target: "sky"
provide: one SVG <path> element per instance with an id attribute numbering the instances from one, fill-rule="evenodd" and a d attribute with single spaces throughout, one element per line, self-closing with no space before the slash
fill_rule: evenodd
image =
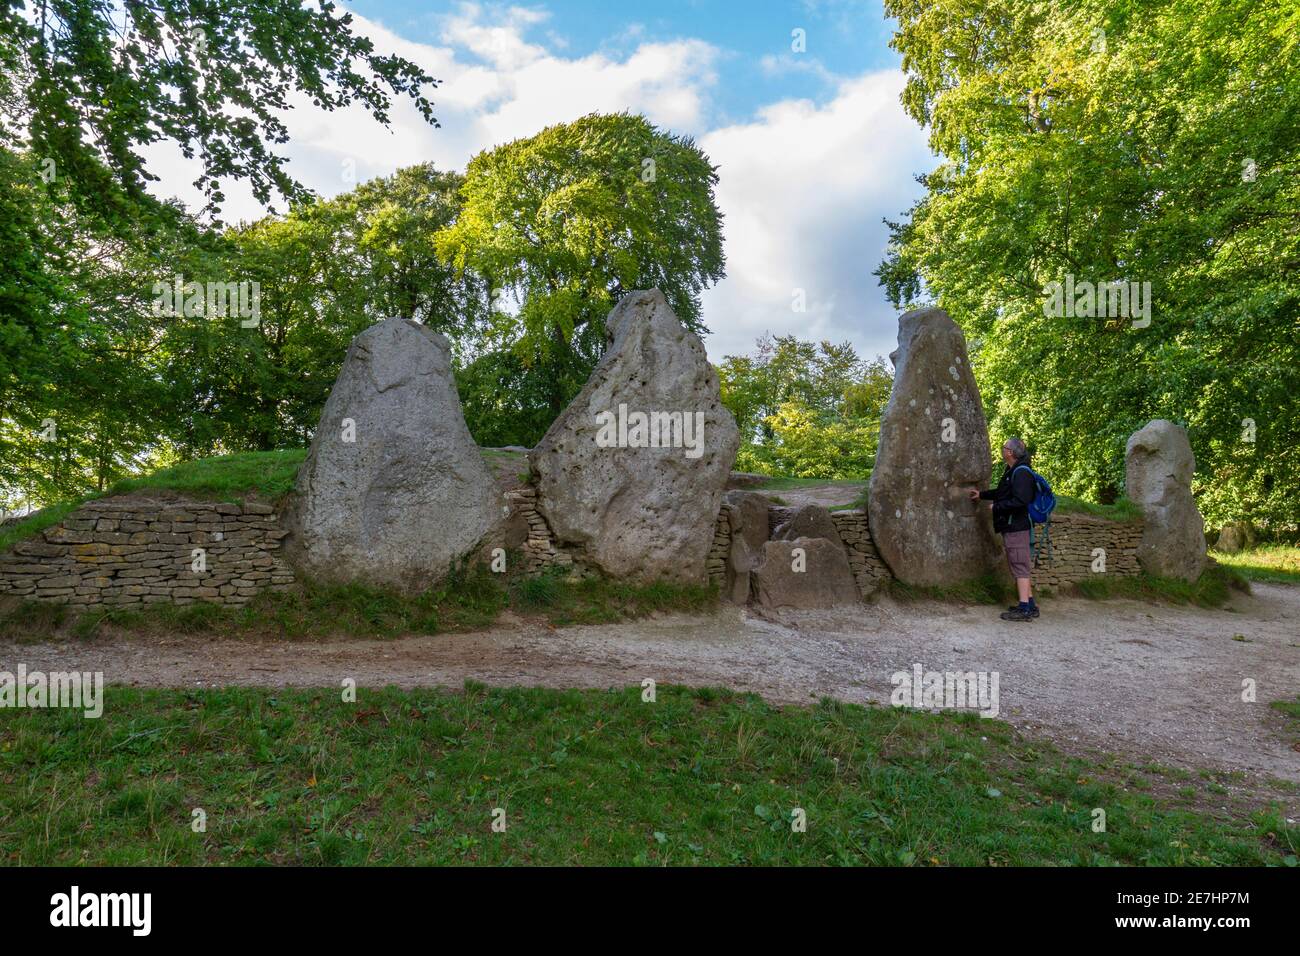
<path id="1" fill-rule="evenodd" d="M 403 54 L 441 82 L 431 96 L 440 128 L 429 126 L 406 100 L 395 100 L 387 130 L 359 107 L 326 113 L 303 100 L 288 116 L 290 173 L 321 196 L 335 196 L 358 183 L 422 161 L 460 171 L 477 152 L 593 112 L 641 112 L 661 128 L 692 136 L 719 169 L 718 203 L 723 213 L 727 277 L 702 295 L 710 359 L 752 352 L 757 338 L 766 333 L 853 343 L 865 358 L 888 354 L 896 345 L 897 317 L 873 274 L 888 241 L 882 217 L 897 218 L 923 192 L 914 178 L 935 166 L 923 132 L 898 103 L 904 82 L 880 0 L 602 0 L 549 0 L 534 4 L 357 0 L 341 3 L 380 52 Z M 146 158 L 162 178 L 160 191 L 201 208 L 201 198 L 191 185 L 198 168 L 172 147 L 157 145 Z M 226 184 L 225 222 L 256 218 L 267 212 L 241 183 Z"/>

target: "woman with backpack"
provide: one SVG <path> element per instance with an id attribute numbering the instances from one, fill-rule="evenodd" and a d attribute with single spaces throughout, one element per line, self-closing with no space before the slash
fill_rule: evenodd
<path id="1" fill-rule="evenodd" d="M 1001 453 L 1005 468 L 996 488 L 981 491 L 973 487 L 967 490 L 971 500 L 991 500 L 994 532 L 1002 534 L 1009 568 L 1016 581 L 1019 603 L 1001 614 L 1002 619 L 1010 621 L 1030 621 L 1039 616 L 1039 610 L 1032 595 L 1031 578 L 1032 561 L 1031 550 L 1031 523 L 1029 508 L 1037 493 L 1037 476 L 1029 465 L 1029 454 L 1024 442 L 1018 438 L 1009 438 L 1002 447 Z"/>

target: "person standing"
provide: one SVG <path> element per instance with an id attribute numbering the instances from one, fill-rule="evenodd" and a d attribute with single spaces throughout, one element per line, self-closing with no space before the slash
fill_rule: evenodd
<path id="1" fill-rule="evenodd" d="M 991 489 L 968 488 L 968 495 L 973 500 L 988 500 L 992 502 L 993 531 L 1002 535 L 1009 568 L 1016 582 L 1019 602 L 1000 615 L 1002 619 L 1010 621 L 1031 621 L 1040 615 L 1032 593 L 1031 522 L 1028 509 L 1036 494 L 1036 481 L 1029 460 L 1028 450 L 1021 439 L 1012 437 L 1003 444 L 1001 452 L 1005 467 L 997 486 Z"/>

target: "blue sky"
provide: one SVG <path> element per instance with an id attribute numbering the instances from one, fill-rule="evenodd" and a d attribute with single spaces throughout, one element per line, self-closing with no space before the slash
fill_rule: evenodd
<path id="1" fill-rule="evenodd" d="M 748 120 L 759 106 L 788 96 L 822 99 L 833 89 L 821 71 L 848 77 L 870 69 L 897 69 L 900 57 L 887 46 L 891 31 L 879 0 L 662 0 L 637 3 L 615 0 L 556 0 L 550 3 L 522 6 L 548 13 L 548 19 L 529 32 L 535 40 L 573 58 L 598 53 L 624 57 L 642 43 L 694 38 L 711 43 L 726 53 L 719 65 L 720 82 L 715 101 L 718 122 Z M 345 5 L 365 17 L 381 22 L 408 39 L 438 43 L 442 18 L 453 5 L 403 0 L 358 0 Z M 805 30 L 805 52 L 797 57 L 791 49 L 792 30 Z M 778 72 L 773 68 L 783 64 L 790 68 Z"/>
<path id="2" fill-rule="evenodd" d="M 894 349 L 898 319 L 872 275 L 888 239 L 881 218 L 897 218 L 921 193 L 914 176 L 934 167 L 923 132 L 898 104 L 904 82 L 879 0 L 752 0 L 657 0 L 637 4 L 588 0 L 544 0 L 540 3 L 418 2 L 411 0 L 355 0 L 343 3 L 379 50 L 411 58 L 442 83 L 432 95 L 440 128 L 429 127 L 406 101 L 395 101 L 387 130 L 357 106 L 325 114 L 301 97 L 286 119 L 291 138 L 284 150 L 296 179 L 327 197 L 407 165 L 429 161 L 443 169 L 462 169 L 475 153 L 591 112 L 638 111 L 662 128 L 691 135 L 719 168 L 718 202 L 723 212 L 727 278 L 702 296 L 710 358 L 751 352 L 758 336 L 769 333 L 853 343 L 867 359 Z M 175 150 L 163 145 L 150 148 L 149 163 L 163 174 L 163 191 L 201 206 L 190 184 L 197 170 Z M 243 184 L 231 183 L 224 215 L 229 222 L 265 214 Z M 792 50 L 793 30 L 804 30 L 805 50 Z"/>

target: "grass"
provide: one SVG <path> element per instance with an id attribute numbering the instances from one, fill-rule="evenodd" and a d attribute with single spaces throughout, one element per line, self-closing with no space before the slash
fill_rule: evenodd
<path id="1" fill-rule="evenodd" d="M 65 637 L 85 639 L 106 633 L 130 635 L 202 635 L 299 640 L 339 636 L 390 638 L 405 634 L 439 634 L 481 629 L 490 626 L 504 609 L 539 618 L 554 626 L 615 622 L 664 611 L 704 612 L 716 608 L 717 594 L 714 588 L 659 583 L 638 585 L 598 578 L 573 581 L 556 574 L 505 579 L 480 565 L 458 569 L 439 587 L 412 597 L 360 584 L 330 585 L 307 581 L 283 592 L 264 591 L 242 608 L 200 602 L 187 605 L 156 604 L 139 607 L 101 607 L 77 614 L 64 606 L 28 601 L 0 611 L 0 638 L 28 641 Z"/>
<path id="2" fill-rule="evenodd" d="M 1233 553 L 1212 552 L 1216 561 L 1223 565 L 1231 567 L 1251 581 L 1271 583 L 1300 584 L 1300 547 L 1289 545 L 1266 545 L 1249 550 Z"/>
<path id="3" fill-rule="evenodd" d="M 102 497 L 162 490 L 172 491 L 200 499 L 238 502 L 249 496 L 256 496 L 274 504 L 293 489 L 298 469 L 307 456 L 307 449 L 287 449 L 264 452 L 247 452 L 186 462 L 142 476 L 120 480 L 102 493 L 90 494 L 74 500 L 50 505 L 31 517 L 0 529 L 0 553 L 56 524 L 86 502 Z"/>
<path id="4" fill-rule="evenodd" d="M 358 688 L 355 702 L 343 702 L 341 690 L 149 690 L 109 687 L 102 719 L 90 720 L 71 710 L 10 710 L 0 713 L 0 854 L 15 865 L 519 864 L 564 865 L 1296 865 L 1297 831 L 1283 820 L 1281 803 L 1234 803 L 1216 775 L 1169 780 L 1159 768 L 1136 768 L 1111 758 L 1085 762 L 1022 736 L 1003 722 L 834 703 L 783 709 L 726 690 L 659 687 L 651 704 L 637 687 L 609 690 L 488 689 L 470 682 L 463 692 Z M 1106 811 L 1105 832 L 1093 832 L 1094 810 Z M 491 829 L 496 809 L 504 812 L 505 832 Z M 806 832 L 794 832 L 795 809 L 803 810 Z M 204 812 L 202 833 L 193 830 L 196 809 Z"/>
<path id="5" fill-rule="evenodd" d="M 1213 608 L 1223 606 L 1235 592 L 1250 593 L 1250 582 L 1233 568 L 1211 564 L 1195 583 L 1175 579 L 1158 577 L 1144 573 L 1132 576 L 1096 575 L 1074 583 L 1073 587 L 1079 594 L 1092 599 L 1129 598 L 1178 604 L 1191 604 L 1202 607 Z"/>
<path id="6" fill-rule="evenodd" d="M 497 479 L 510 478 L 522 481 L 526 479 L 529 471 L 527 453 L 495 448 L 481 448 L 480 452 L 482 457 Z"/>
<path id="7" fill-rule="evenodd" d="M 107 494 L 113 495 L 144 491 L 167 490 L 199 498 L 235 501 L 252 494 L 274 503 L 293 490 L 299 468 L 306 458 L 308 450 L 299 448 L 259 452 L 247 452 L 186 462 L 140 477 L 122 480 L 111 487 Z"/>
<path id="8" fill-rule="evenodd" d="M 56 524 L 85 502 L 101 497 L 164 490 L 203 500 L 238 502 L 251 495 L 276 504 L 293 490 L 299 469 L 309 452 L 304 448 L 254 452 L 245 452 L 185 462 L 146 475 L 120 480 L 105 491 L 49 506 L 33 516 L 0 529 L 0 553 Z M 505 468 L 521 477 L 527 470 L 526 454 L 498 449 L 481 449 L 483 458 L 496 476 Z"/>
<path id="9" fill-rule="evenodd" d="M 1127 523 L 1140 520 L 1142 516 L 1140 507 L 1126 498 L 1120 498 L 1112 504 L 1106 505 L 1066 496 L 1057 495 L 1056 512 L 1060 514 L 1078 514 L 1092 516 L 1123 523 Z"/>

